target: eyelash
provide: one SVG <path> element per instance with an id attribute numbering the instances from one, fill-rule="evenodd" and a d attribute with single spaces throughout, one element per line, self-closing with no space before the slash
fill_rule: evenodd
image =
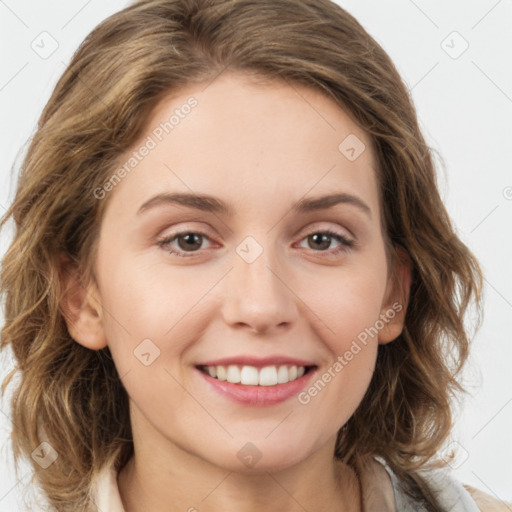
<path id="1" fill-rule="evenodd" d="M 341 243 L 339 247 L 329 252 L 329 250 L 321 251 L 314 251 L 312 252 L 326 253 L 332 256 L 336 256 L 343 252 L 347 252 L 355 246 L 356 246 L 356 242 L 347 238 L 341 234 L 329 229 L 322 230 L 313 231 L 303 237 L 301 241 L 315 234 L 323 234 L 332 238 Z M 192 257 L 198 254 L 199 251 L 193 251 L 187 254 L 186 252 L 173 250 L 168 245 L 175 240 L 185 235 L 191 234 L 195 234 L 201 237 L 209 239 L 208 235 L 199 231 L 188 230 L 176 233 L 157 241 L 158 246 L 165 249 L 168 253 L 181 257 Z"/>

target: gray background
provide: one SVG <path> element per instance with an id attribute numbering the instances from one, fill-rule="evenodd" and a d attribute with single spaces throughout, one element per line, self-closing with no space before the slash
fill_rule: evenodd
<path id="1" fill-rule="evenodd" d="M 438 161 L 439 179 L 443 197 L 461 238 L 479 258 L 485 271 L 485 321 L 473 344 L 473 354 L 464 378 L 470 393 L 458 418 L 449 445 L 458 449 L 459 457 L 453 468 L 454 474 L 463 481 L 505 500 L 512 500 L 512 444 L 509 439 L 512 425 L 512 380 L 510 366 L 512 359 L 512 277 L 510 270 L 512 258 L 512 132 L 510 121 L 512 110 L 512 2 L 508 0 L 462 1 L 349 0 L 337 2 L 352 13 L 389 53 L 412 93 L 427 142 L 443 157 Z M 90 30 L 106 17 L 124 7 L 127 3 L 117 0 L 108 2 L 75 0 L 29 1 L 0 0 L 0 109 L 1 114 L 0 137 L 0 212 L 4 211 L 13 196 L 15 182 L 11 175 L 11 167 L 34 128 L 41 110 L 74 51 Z M 23 465 L 17 478 L 14 473 L 9 442 L 10 421 L 8 405 L 4 399 L 0 404 L 0 511 L 23 511 L 22 500 L 30 476 L 29 465 Z M 8 354 L 3 354 L 2 377 L 13 364 Z M 4 252 L 9 240 L 6 230 L 0 240 L 0 255 Z"/>

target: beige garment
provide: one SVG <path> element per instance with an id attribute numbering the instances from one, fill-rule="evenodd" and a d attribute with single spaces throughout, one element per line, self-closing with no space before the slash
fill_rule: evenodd
<path id="1" fill-rule="evenodd" d="M 493 497 L 490 495 L 478 489 L 465 484 L 463 485 L 470 493 L 480 509 L 484 512 L 512 512 L 512 503 L 502 501 Z"/>

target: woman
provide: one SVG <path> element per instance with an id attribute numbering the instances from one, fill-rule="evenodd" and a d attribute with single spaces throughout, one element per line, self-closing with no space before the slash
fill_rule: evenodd
<path id="1" fill-rule="evenodd" d="M 468 355 L 469 339 L 462 320 L 472 302 L 479 309 L 482 276 L 477 260 L 456 236 L 436 188 L 434 167 L 407 90 L 388 56 L 349 13 L 327 0 L 279 1 L 152 0 L 137 2 L 101 23 L 80 46 L 46 106 L 24 162 L 16 198 L 2 221 L 14 216 L 17 230 L 2 267 L 2 288 L 6 296 L 6 320 L 1 344 L 12 347 L 22 376 L 13 401 L 15 455 L 31 454 L 37 482 L 55 510 L 178 510 L 466 510 L 499 510 L 500 502 L 453 479 L 436 453 L 450 434 L 452 397 L 463 390 L 456 378 Z"/>

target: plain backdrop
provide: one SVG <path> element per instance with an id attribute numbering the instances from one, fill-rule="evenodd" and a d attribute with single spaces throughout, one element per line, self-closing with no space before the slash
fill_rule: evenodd
<path id="1" fill-rule="evenodd" d="M 481 261 L 485 274 L 485 317 L 482 327 L 474 339 L 472 356 L 464 377 L 470 393 L 456 423 L 448 448 L 456 448 L 459 455 L 452 472 L 461 480 L 503 500 L 512 500 L 512 371 L 512 274 L 510 270 L 512 259 L 512 131 L 510 121 L 512 114 L 512 5 L 511 0 L 451 1 L 396 0 L 384 2 L 374 0 L 339 0 L 339 4 L 353 14 L 390 55 L 412 93 L 423 131 L 428 143 L 441 157 L 436 156 L 441 192 L 459 235 Z M 0 155 L 0 211 L 2 215 L 12 198 L 16 186 L 10 171 L 20 150 L 35 128 L 36 122 L 56 82 L 81 41 L 104 18 L 128 5 L 124 1 L 74 0 L 0 0 Z M 5 398 L 0 404 L 0 512 L 26 510 L 21 501 L 26 491 L 31 468 L 25 464 L 17 477 L 14 472 L 9 441 L 10 424 L 8 403 Z M 14 364 L 8 354 L 2 354 L 2 377 Z M 0 254 L 4 253 L 9 241 L 8 231 L 3 231 L 0 243 Z"/>

